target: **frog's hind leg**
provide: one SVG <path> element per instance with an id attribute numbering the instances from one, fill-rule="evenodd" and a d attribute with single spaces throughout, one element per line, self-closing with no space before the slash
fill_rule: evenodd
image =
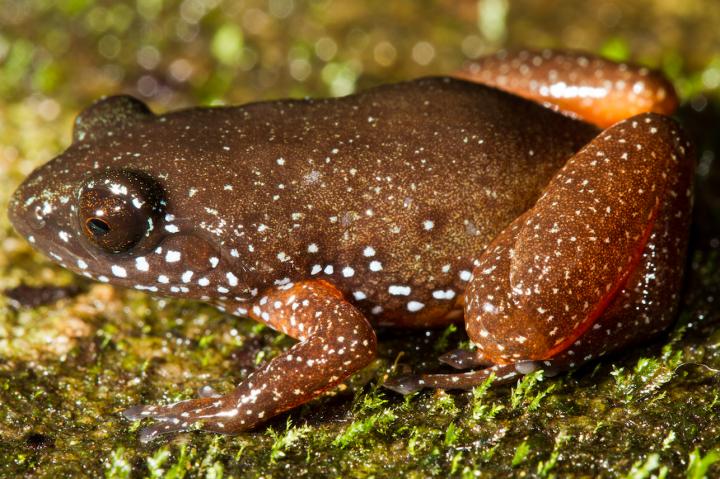
<path id="1" fill-rule="evenodd" d="M 498 235 L 481 257 L 466 290 L 465 321 L 469 337 L 487 357 L 500 365 L 521 360 L 546 360 L 572 349 L 582 358 L 594 347 L 582 336 L 594 328 L 638 272 L 649 268 L 647 277 L 637 278 L 669 295 L 677 285 L 687 238 L 693 159 L 689 143 L 674 120 L 654 114 L 643 114 L 621 122 L 606 130 L 568 161 L 551 181 L 536 204 Z M 660 284 L 653 279 L 662 269 L 673 270 L 672 279 Z M 572 347 L 580 339 L 583 347 Z M 651 332 L 641 328 L 636 334 Z M 667 249 L 673 252 L 665 258 Z"/>
<path id="2" fill-rule="evenodd" d="M 549 374 L 572 368 L 610 352 L 644 340 L 665 328 L 674 320 L 684 263 L 691 206 L 693 150 L 675 122 L 670 118 L 649 114 L 636 116 L 604 131 L 557 174 L 536 205 L 506 228 L 489 246 L 479 260 L 465 294 L 465 315 L 468 334 L 482 356 L 502 365 L 471 373 L 406 377 L 390 380 L 389 388 L 406 393 L 423 387 L 468 388 L 479 384 L 493 372 L 503 381 L 510 381 L 524 373 L 541 368 Z"/>
<path id="3" fill-rule="evenodd" d="M 575 116 L 604 128 L 622 120 L 641 113 L 650 112 L 671 115 L 677 107 L 678 100 L 672 84 L 659 72 L 635 65 L 615 62 L 590 54 L 574 51 L 547 50 L 535 51 L 522 50 L 518 51 L 502 51 L 494 55 L 481 58 L 469 64 L 455 76 L 501 89 L 543 104 L 558 111 Z"/>

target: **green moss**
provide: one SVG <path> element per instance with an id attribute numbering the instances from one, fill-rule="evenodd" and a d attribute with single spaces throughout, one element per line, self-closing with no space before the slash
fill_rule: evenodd
<path id="1" fill-rule="evenodd" d="M 630 471 L 622 477 L 625 479 L 645 479 L 650 477 L 653 472 L 657 470 L 660 465 L 659 462 L 659 456 L 656 452 L 649 455 L 645 461 L 639 460 L 634 463 Z M 658 479 L 667 477 L 668 467 L 663 466 L 654 477 L 657 477 Z"/>
<path id="2" fill-rule="evenodd" d="M 720 461 L 720 450 L 712 450 L 703 456 L 701 452 L 696 447 L 690 454 L 687 473 L 688 479 L 700 479 L 706 477 L 712 465 Z"/>

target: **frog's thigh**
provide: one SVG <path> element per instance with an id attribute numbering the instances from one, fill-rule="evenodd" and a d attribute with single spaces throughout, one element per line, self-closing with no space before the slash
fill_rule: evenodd
<path id="1" fill-rule="evenodd" d="M 664 330 L 672 324 L 676 316 L 685 262 L 692 204 L 693 153 L 686 142 L 678 148 L 681 153 L 669 164 L 667 193 L 662 199 L 652 231 L 646 244 L 638 267 L 630 273 L 626 283 L 596 322 L 576 342 L 552 358 L 553 366 L 562 369 L 571 368 L 616 349 L 644 341 L 649 337 Z M 674 140 L 680 143 L 684 140 Z"/>
<path id="2" fill-rule="evenodd" d="M 568 161 L 548 185 L 536 205 L 502 232 L 480 259 L 466 293 L 466 319 L 468 334 L 486 356 L 497 363 L 548 359 L 567 349 L 584 334 L 621 294 L 630 276 L 642 275 L 642 267 L 660 259 L 654 245 L 661 239 L 673 243 L 673 258 L 662 258 L 675 263 L 684 251 L 689 205 L 689 191 L 692 159 L 687 142 L 673 119 L 653 114 L 643 114 L 620 123 L 606 130 Z M 669 287 L 676 287 L 680 271 L 669 273 L 674 280 L 658 287 L 669 295 Z M 681 225 L 670 224 L 673 214 L 685 217 Z M 667 267 L 658 261 L 654 268 Z"/>
<path id="3" fill-rule="evenodd" d="M 644 112 L 653 112 L 669 115 L 677 108 L 678 100 L 672 84 L 659 72 L 635 65 L 620 63 L 582 52 L 550 50 L 538 51 L 504 51 L 492 56 L 485 57 L 469 64 L 456 76 L 489 85 L 538 102 L 549 104 L 562 111 L 573 114 L 602 127 L 607 127 L 619 121 Z"/>
<path id="4" fill-rule="evenodd" d="M 126 411 L 125 415 L 131 419 L 152 418 L 159 422 L 142 430 L 143 441 L 151 440 L 159 434 L 188 429 L 192 427 L 216 432 L 233 433 L 249 429 L 279 413 L 304 403 L 323 392 L 335 386 L 374 359 L 376 348 L 375 333 L 366 318 L 331 286 L 321 281 L 300 283 L 288 289 L 277 288 L 267 293 L 253 308 L 253 315 L 299 339 L 298 343 L 246 379 L 231 393 L 222 397 L 206 397 L 165 406 L 139 406 Z"/>

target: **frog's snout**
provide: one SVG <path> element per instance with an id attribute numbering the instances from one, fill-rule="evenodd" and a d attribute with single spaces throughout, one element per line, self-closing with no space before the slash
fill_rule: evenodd
<path id="1" fill-rule="evenodd" d="M 54 237 L 59 252 L 69 246 L 70 235 L 71 217 L 69 210 L 72 195 L 58 191 L 54 191 L 42 180 L 44 176 L 34 173 L 17 188 L 11 197 L 8 208 L 8 217 L 12 225 L 17 232 L 35 246 L 45 252 L 52 247 L 50 238 Z"/>
<path id="2" fill-rule="evenodd" d="M 15 230 L 22 236 L 27 238 L 32 229 L 42 228 L 46 225 L 44 219 L 42 219 L 34 224 L 34 225 L 27 220 L 28 216 L 27 211 L 29 208 L 24 205 L 29 201 L 23 182 L 14 192 L 11 197 L 8 208 L 8 217 Z"/>

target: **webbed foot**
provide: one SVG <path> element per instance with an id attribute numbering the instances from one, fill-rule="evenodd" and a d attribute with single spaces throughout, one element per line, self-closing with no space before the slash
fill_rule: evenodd
<path id="1" fill-rule="evenodd" d="M 431 388 L 453 390 L 469 390 L 483 383 L 494 374 L 495 378 L 493 385 L 508 384 L 525 375 L 546 367 L 539 361 L 522 361 L 517 363 L 502 365 L 494 365 L 481 370 L 452 374 L 434 374 L 404 375 L 389 379 L 382 385 L 386 388 L 404 395 L 412 393 L 425 388 Z M 558 368 L 553 368 L 554 372 Z"/>

